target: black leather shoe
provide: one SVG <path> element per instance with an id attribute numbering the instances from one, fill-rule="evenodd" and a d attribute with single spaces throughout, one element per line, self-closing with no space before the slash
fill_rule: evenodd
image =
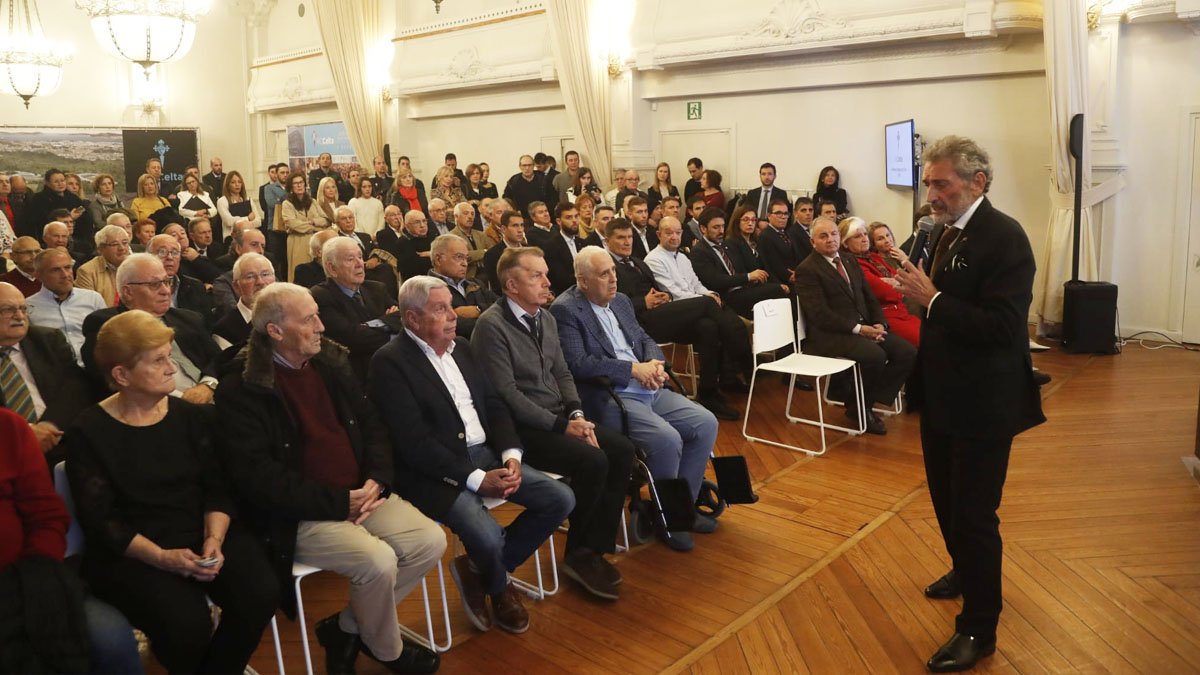
<path id="1" fill-rule="evenodd" d="M 927 663 L 928 670 L 936 673 L 965 671 L 974 667 L 979 659 L 989 656 L 995 652 L 996 644 L 994 637 L 986 641 L 960 633 L 955 633 L 946 643 L 937 650 Z"/>
<path id="2" fill-rule="evenodd" d="M 1040 370 L 1034 369 L 1032 374 L 1035 382 L 1039 387 L 1049 384 L 1052 380 L 1052 376 Z"/>
<path id="3" fill-rule="evenodd" d="M 956 598 L 961 595 L 961 585 L 957 575 L 956 571 L 952 570 L 926 587 L 924 591 L 925 596 L 932 599 L 946 600 Z"/>
<path id="4" fill-rule="evenodd" d="M 813 391 L 813 385 L 804 378 L 797 377 L 795 383 L 794 388 L 803 391 Z M 784 385 L 787 385 L 790 379 L 790 375 L 786 374 L 783 374 L 781 380 Z"/>
<path id="5" fill-rule="evenodd" d="M 716 392 L 712 392 L 707 394 L 703 394 L 697 397 L 696 401 L 719 419 L 730 420 L 736 420 L 740 419 L 740 414 L 726 402 L 722 396 Z"/>
<path id="6" fill-rule="evenodd" d="M 727 377 L 722 377 L 720 383 L 720 388 L 725 391 L 736 393 L 747 394 L 750 390 L 748 381 L 739 376 L 731 376 Z"/>
<path id="7" fill-rule="evenodd" d="M 338 622 L 339 612 L 331 616 L 321 620 L 316 624 L 315 631 L 318 641 L 325 650 L 326 658 L 326 672 L 332 675 L 355 675 L 355 660 L 362 646 L 359 635 L 348 633 L 339 628 Z"/>
<path id="8" fill-rule="evenodd" d="M 872 411 L 867 411 L 865 429 L 866 433 L 883 436 L 887 434 L 887 430 L 882 420 L 877 414 Z M 858 424 L 858 418 L 856 409 L 852 407 L 847 407 L 846 416 L 856 427 Z"/>
<path id="9" fill-rule="evenodd" d="M 397 659 L 390 661 L 383 661 L 374 656 L 366 646 L 362 645 L 362 651 L 374 660 L 378 661 L 391 672 L 404 674 L 413 673 L 436 673 L 440 666 L 440 656 L 431 650 L 419 645 L 405 641 L 400 655 Z"/>

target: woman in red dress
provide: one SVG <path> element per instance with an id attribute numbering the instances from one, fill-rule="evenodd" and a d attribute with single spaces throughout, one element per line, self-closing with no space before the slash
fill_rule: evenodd
<path id="1" fill-rule="evenodd" d="M 703 196 L 706 206 L 724 209 L 725 205 L 725 197 L 721 188 L 722 177 L 720 173 L 715 170 L 704 170 L 701 175 L 700 182 Z"/>
<path id="2" fill-rule="evenodd" d="M 920 320 L 909 312 L 904 303 L 904 298 L 898 289 L 898 282 L 895 278 L 896 261 L 872 250 L 872 243 L 865 220 L 857 217 L 847 217 L 838 223 L 844 249 L 856 258 L 868 284 L 881 306 L 891 332 L 905 339 L 915 346 L 919 346 Z M 896 251 L 893 243 L 891 249 Z"/>

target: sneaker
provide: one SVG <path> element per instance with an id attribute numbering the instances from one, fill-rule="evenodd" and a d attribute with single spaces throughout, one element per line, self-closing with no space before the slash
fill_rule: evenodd
<path id="1" fill-rule="evenodd" d="M 617 600 L 619 595 L 616 585 L 612 583 L 605 567 L 611 567 L 600 555 L 587 549 L 581 549 L 566 555 L 560 567 L 565 575 L 578 583 L 590 593 L 600 598 L 608 600 Z"/>
<path id="2" fill-rule="evenodd" d="M 491 597 L 493 610 L 495 618 L 495 624 L 502 629 L 511 633 L 518 634 L 528 631 L 529 625 L 528 611 L 524 608 L 519 592 L 510 581 L 502 593 Z"/>
<path id="3" fill-rule="evenodd" d="M 452 579 L 458 588 L 464 609 L 471 623 L 480 631 L 488 631 L 492 626 L 492 620 L 488 613 L 482 581 L 479 574 L 471 569 L 468 556 L 464 554 L 454 559 L 449 566 Z"/>
<path id="4" fill-rule="evenodd" d="M 685 552 L 691 551 L 694 547 L 694 543 L 690 532 L 684 531 L 671 531 L 666 535 L 659 536 L 667 546 L 676 551 Z"/>
<path id="5" fill-rule="evenodd" d="M 697 513 L 694 524 L 691 531 L 695 533 L 708 534 L 714 532 L 718 526 L 717 520 L 705 514 Z"/>

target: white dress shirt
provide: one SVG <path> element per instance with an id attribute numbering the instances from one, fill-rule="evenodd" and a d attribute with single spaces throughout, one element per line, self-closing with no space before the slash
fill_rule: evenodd
<path id="1" fill-rule="evenodd" d="M 567 235 L 560 232 L 560 235 L 564 240 L 570 252 L 573 260 L 578 253 L 574 236 Z"/>
<path id="2" fill-rule="evenodd" d="M 654 274 L 656 280 L 671 296 L 673 300 L 677 300 L 708 295 L 712 293 L 701 282 L 696 275 L 689 259 L 678 251 L 672 252 L 664 249 L 661 244 L 648 253 L 644 261 Z"/>
<path id="3" fill-rule="evenodd" d="M 29 320 L 31 324 L 61 330 L 67 338 L 78 364 L 82 367 L 81 350 L 84 340 L 82 332 L 82 324 L 87 315 L 107 306 L 99 293 L 88 289 L 74 288 L 60 304 L 53 292 L 43 286 L 39 291 L 26 299 L 29 310 Z"/>
<path id="4" fill-rule="evenodd" d="M 23 352 L 20 343 L 13 345 L 9 354 L 20 376 L 24 381 L 34 407 L 35 418 L 40 420 L 45 411 L 46 407 Z"/>
<path id="5" fill-rule="evenodd" d="M 464 426 L 466 446 L 482 445 L 487 441 L 486 434 L 472 399 L 470 390 L 461 372 L 452 356 L 456 343 L 452 341 L 444 354 L 439 356 L 428 344 L 406 327 L 405 332 L 419 347 L 431 364 L 450 393 Z M 467 488 L 476 493 L 486 473 L 481 469 L 476 469 L 467 477 Z M 522 460 L 522 450 L 518 448 L 511 448 L 503 451 L 501 458 L 502 462 L 506 462 L 510 459 Z"/>

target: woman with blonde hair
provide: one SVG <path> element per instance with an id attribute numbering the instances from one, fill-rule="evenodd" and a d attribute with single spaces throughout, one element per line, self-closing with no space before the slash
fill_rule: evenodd
<path id="1" fill-rule="evenodd" d="M 442 165 L 435 174 L 434 187 L 430 189 L 429 199 L 440 198 L 446 203 L 447 211 L 452 210 L 457 204 L 466 200 L 460 187 L 454 185 L 455 174 L 453 169 L 446 165 Z"/>
<path id="2" fill-rule="evenodd" d="M 311 261 L 312 257 L 309 248 L 309 240 L 312 234 L 318 231 L 328 229 L 332 221 L 326 218 L 322 210 L 317 203 L 308 193 L 304 173 L 295 173 L 288 179 L 288 193 L 281 206 L 282 229 L 287 232 L 288 270 L 288 279 L 292 279 L 296 266 Z M 333 179 L 327 177 L 321 181 L 321 193 L 331 186 L 336 200 L 336 184 Z"/>
<path id="3" fill-rule="evenodd" d="M 921 320 L 910 313 L 904 302 L 904 296 L 899 290 L 899 283 L 895 276 L 895 270 L 880 254 L 872 250 L 866 222 L 861 218 L 850 216 L 839 222 L 838 226 L 842 239 L 842 247 L 856 259 L 872 292 L 878 300 L 891 332 L 903 338 L 914 346 L 919 346 Z M 893 254 L 904 255 L 897 248 Z"/>
<path id="4" fill-rule="evenodd" d="M 346 205 L 339 198 L 338 184 L 335 178 L 331 177 L 321 178 L 315 197 L 315 202 L 319 211 L 328 223 L 332 223 L 336 222 L 336 208 Z"/>
<path id="5" fill-rule="evenodd" d="M 130 207 L 136 216 L 135 220 L 151 219 L 153 214 L 165 208 L 171 208 L 168 200 L 159 194 L 159 181 L 149 174 L 142 174 L 138 179 L 137 183 L 136 198 L 132 200 Z"/>
<path id="6" fill-rule="evenodd" d="M 394 205 L 401 209 L 402 215 L 414 209 L 428 214 L 428 202 L 425 194 L 416 184 L 416 179 L 411 169 L 402 166 L 395 175 L 395 180 L 387 201 L 388 205 Z"/>
<path id="7" fill-rule="evenodd" d="M 152 651 L 169 672 L 243 672 L 279 602 L 278 583 L 254 537 L 232 519 L 233 503 L 211 435 L 212 423 L 205 408 L 171 396 L 178 367 L 172 357 L 174 331 L 151 313 L 132 309 L 108 319 L 97 335 L 94 359 L 114 394 L 82 412 L 65 435 L 66 469 L 86 543 L 82 571 L 94 594 L 120 611 L 149 638 Z M 208 600 L 223 610 L 214 630 Z"/>

